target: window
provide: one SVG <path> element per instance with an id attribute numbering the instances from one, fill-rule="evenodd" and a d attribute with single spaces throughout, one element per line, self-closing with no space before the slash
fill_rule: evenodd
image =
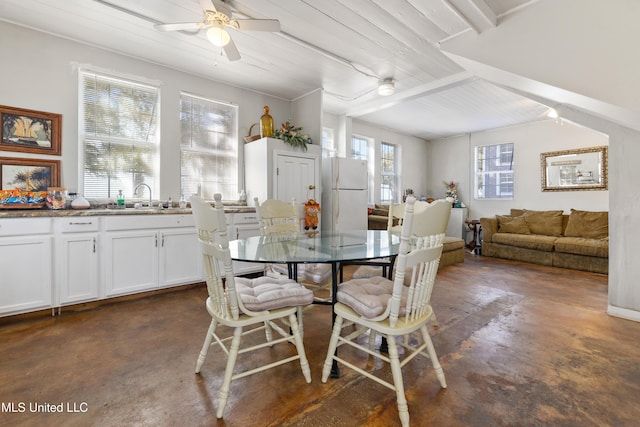
<path id="1" fill-rule="evenodd" d="M 237 126 L 237 106 L 210 100 L 181 92 L 180 105 L 181 143 L 181 193 L 186 196 L 199 192 L 203 198 L 212 200 L 215 193 L 221 193 L 224 200 L 238 200 L 238 149 Z"/>
<path id="2" fill-rule="evenodd" d="M 513 199 L 514 187 L 513 161 L 514 147 L 513 142 L 504 144 L 476 147 L 475 154 L 475 199 Z"/>
<path id="3" fill-rule="evenodd" d="M 334 130 L 330 128 L 322 128 L 322 157 L 324 158 L 331 157 L 335 157 L 335 153 Z"/>
<path id="4" fill-rule="evenodd" d="M 152 190 L 153 194 L 159 194 L 159 103 L 160 92 L 158 87 L 83 70 L 80 70 L 80 104 L 79 119 L 81 128 L 82 178 L 82 192 L 86 197 L 99 198 L 115 197 L 120 189 L 129 198 L 137 184 L 146 183 Z"/>
<path id="5" fill-rule="evenodd" d="M 351 158 L 357 159 L 368 160 L 368 152 L 369 140 L 366 138 L 358 136 L 352 136 L 351 149 Z"/>
<path id="6" fill-rule="evenodd" d="M 381 143 L 381 188 L 380 199 L 381 203 L 392 203 L 397 201 L 397 189 L 398 185 L 397 170 L 397 151 L 396 146 L 386 143 Z"/>

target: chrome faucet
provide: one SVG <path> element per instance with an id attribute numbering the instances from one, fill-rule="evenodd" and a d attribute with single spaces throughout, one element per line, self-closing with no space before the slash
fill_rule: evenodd
<path id="1" fill-rule="evenodd" d="M 133 195 L 137 195 L 137 192 L 140 187 L 143 186 L 147 187 L 149 191 L 149 208 L 152 208 L 152 193 L 151 189 L 149 185 L 145 183 L 141 183 L 136 186 L 133 193 L 135 194 Z"/>

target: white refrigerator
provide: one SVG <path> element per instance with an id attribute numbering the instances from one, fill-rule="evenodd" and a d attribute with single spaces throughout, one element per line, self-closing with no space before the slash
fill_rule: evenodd
<path id="1" fill-rule="evenodd" d="M 322 159 L 322 175 L 321 226 L 323 230 L 332 232 L 356 230 L 366 230 L 368 226 L 367 218 L 368 196 L 368 169 L 366 160 L 360 160 L 334 157 Z"/>

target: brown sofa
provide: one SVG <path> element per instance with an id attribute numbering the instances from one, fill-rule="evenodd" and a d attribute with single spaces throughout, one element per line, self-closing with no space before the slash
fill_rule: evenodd
<path id="1" fill-rule="evenodd" d="M 387 230 L 388 223 L 389 205 L 376 204 L 368 216 L 368 230 Z"/>
<path id="2" fill-rule="evenodd" d="M 608 212 L 581 211 L 572 209 L 569 215 L 563 214 L 563 211 L 539 211 L 512 209 L 510 215 L 499 215 L 480 219 L 482 230 L 482 255 L 551 266 L 608 274 Z"/>

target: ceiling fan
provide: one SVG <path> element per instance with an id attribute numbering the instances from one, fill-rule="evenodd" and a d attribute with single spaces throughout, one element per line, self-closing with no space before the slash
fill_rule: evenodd
<path id="1" fill-rule="evenodd" d="M 240 55 L 238 49 L 225 28 L 228 27 L 241 31 L 263 31 L 276 32 L 280 31 L 280 21 L 273 19 L 232 19 L 232 12 L 230 7 L 221 0 L 199 0 L 204 13 L 204 19 L 202 22 L 186 23 L 176 23 L 158 24 L 154 27 L 160 31 L 180 31 L 199 30 L 207 28 L 207 37 L 211 43 L 224 49 L 225 54 L 230 61 L 234 61 L 240 59 Z"/>

